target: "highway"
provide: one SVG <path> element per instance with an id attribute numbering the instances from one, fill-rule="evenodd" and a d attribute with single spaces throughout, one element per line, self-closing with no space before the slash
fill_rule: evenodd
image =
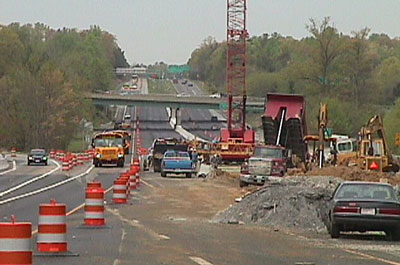
<path id="1" fill-rule="evenodd" d="M 141 172 L 143 181 L 140 189 L 133 192 L 133 196 L 126 205 L 116 205 L 112 203 L 110 191 L 106 197 L 106 218 L 108 227 L 104 229 L 82 229 L 83 217 L 84 189 L 88 181 L 97 180 L 102 182 L 104 187 L 109 190 L 115 178 L 129 166 L 130 156 L 126 158 L 125 168 L 108 167 L 93 168 L 90 162 L 65 173 L 53 162 L 48 166 L 26 166 L 26 156 L 20 153 L 16 159 L 16 170 L 4 174 L 0 172 L 0 217 L 2 221 L 9 221 L 11 215 L 15 215 L 19 221 L 29 221 L 33 223 L 33 230 L 37 229 L 39 204 L 55 199 L 61 203 L 66 203 L 70 214 L 67 218 L 68 228 L 68 242 L 70 252 L 80 256 L 72 257 L 34 257 L 34 264 L 48 265 L 59 264 L 73 265 L 77 264 L 94 265 L 151 265 L 164 264 L 211 265 L 274 264 L 291 265 L 295 264 L 366 265 L 381 264 L 400 265 L 400 244 L 396 242 L 387 242 L 381 236 L 369 241 L 368 237 L 349 235 L 339 239 L 330 239 L 326 232 L 318 233 L 294 229 L 248 226 L 237 224 L 224 224 L 216 223 L 213 218 L 217 213 L 235 203 L 235 199 L 247 191 L 239 188 L 237 182 L 229 178 L 190 179 L 175 177 L 163 178 L 158 174 L 151 172 Z M 125 114 L 138 115 L 140 131 L 142 141 L 148 144 L 156 137 L 179 137 L 169 126 L 167 111 L 161 109 L 117 107 L 116 121 L 120 122 Z M 17 198 L 41 189 L 44 191 L 24 198 Z M 66 182 L 64 185 L 45 191 L 48 186 Z M 18 189 L 11 190 L 28 181 L 32 182 Z M 32 242 L 36 242 L 36 231 Z M 33 249 L 37 255 L 35 243 Z"/>
<path id="2" fill-rule="evenodd" d="M 202 109 L 194 110 L 196 109 L 182 109 L 182 126 L 189 131 L 194 134 L 204 139 L 208 140 L 212 140 L 220 135 L 220 128 L 226 127 L 226 120 L 224 115 L 214 110 L 213 111 Z M 189 81 L 185 84 L 182 83 L 182 80 L 178 80 L 178 83 L 174 84 L 178 94 L 186 94 L 190 96 L 207 96 L 203 90 L 195 83 Z M 211 121 L 212 117 L 217 118 L 217 121 Z M 189 83 L 193 85 L 189 87 Z M 220 115 L 216 116 L 216 113 Z"/>

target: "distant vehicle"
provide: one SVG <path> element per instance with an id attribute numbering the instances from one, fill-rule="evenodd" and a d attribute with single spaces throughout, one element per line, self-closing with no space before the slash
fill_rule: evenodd
<path id="1" fill-rule="evenodd" d="M 240 187 L 246 186 L 250 184 L 263 185 L 269 176 L 283 177 L 287 170 L 287 163 L 286 153 L 284 148 L 280 146 L 266 145 L 260 145 L 256 146 L 253 154 L 248 160 L 248 162 L 243 163 L 241 168 L 240 183 Z"/>
<path id="2" fill-rule="evenodd" d="M 178 97 L 190 97 L 190 95 L 186 93 L 181 93 L 176 96 Z"/>
<path id="3" fill-rule="evenodd" d="M 168 150 L 164 154 L 162 161 L 161 168 L 161 177 L 167 177 L 167 174 L 185 174 L 187 178 L 191 178 L 195 173 L 196 175 L 196 170 L 197 158 L 192 160 L 188 152 L 187 151 L 183 151 Z"/>
<path id="4" fill-rule="evenodd" d="M 105 164 L 115 164 L 119 167 L 123 167 L 125 159 L 125 151 L 128 144 L 127 139 L 124 135 L 118 132 L 113 131 L 106 132 L 100 133 L 94 136 L 92 140 L 92 146 L 95 150 L 93 161 L 93 165 L 96 167 L 100 167 Z"/>
<path id="5" fill-rule="evenodd" d="M 130 85 L 129 83 L 125 83 L 122 88 L 125 89 L 129 89 Z"/>
<path id="6" fill-rule="evenodd" d="M 217 93 L 215 94 L 213 94 L 208 97 L 212 98 L 221 98 L 221 94 Z"/>
<path id="7" fill-rule="evenodd" d="M 212 131 L 216 131 L 220 129 L 219 128 L 217 125 L 212 125 L 211 128 Z"/>
<path id="8" fill-rule="evenodd" d="M 161 170 L 161 164 L 164 154 L 167 150 L 184 151 L 188 151 L 188 144 L 182 142 L 177 139 L 173 138 L 158 138 L 160 139 L 155 139 L 151 148 L 152 151 L 148 152 L 150 153 L 149 162 L 153 167 L 154 172 L 160 172 Z"/>
<path id="9" fill-rule="evenodd" d="M 124 116 L 124 120 L 130 120 L 131 119 L 131 115 L 130 114 L 127 114 Z"/>
<path id="10" fill-rule="evenodd" d="M 186 79 L 181 82 L 181 83 L 185 85 L 185 83 L 186 85 L 188 81 Z"/>
<path id="11" fill-rule="evenodd" d="M 178 83 L 178 79 L 176 78 L 174 78 L 173 81 L 174 84 L 177 84 Z"/>
<path id="12" fill-rule="evenodd" d="M 193 87 L 193 83 L 189 83 L 188 86 L 189 87 Z"/>
<path id="13" fill-rule="evenodd" d="M 32 164 L 43 164 L 47 166 L 48 164 L 48 157 L 45 150 L 43 149 L 32 149 L 28 155 L 27 160 L 27 164 L 28 166 Z"/>
<path id="14" fill-rule="evenodd" d="M 391 185 L 382 183 L 364 182 L 356 182 L 345 182 L 339 185 L 334 194 L 331 201 L 331 205 L 329 213 L 329 225 L 328 229 L 332 238 L 338 238 L 341 231 L 357 231 L 361 232 L 372 231 L 384 231 L 388 238 L 392 240 L 400 240 L 400 203 L 395 190 Z"/>
<path id="15" fill-rule="evenodd" d="M 139 77 L 138 75 L 134 74 L 133 73 L 132 78 L 133 80 L 137 80 Z"/>

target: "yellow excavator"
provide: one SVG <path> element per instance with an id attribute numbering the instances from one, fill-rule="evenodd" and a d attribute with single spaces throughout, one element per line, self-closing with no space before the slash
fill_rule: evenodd
<path id="1" fill-rule="evenodd" d="M 394 162 L 392 154 L 388 146 L 382 119 L 380 115 L 374 115 L 368 122 L 365 127 L 361 128 L 359 135 L 359 150 L 357 154 L 357 164 L 360 168 L 368 170 L 380 171 L 387 172 L 395 172 L 399 171 L 399 165 Z"/>

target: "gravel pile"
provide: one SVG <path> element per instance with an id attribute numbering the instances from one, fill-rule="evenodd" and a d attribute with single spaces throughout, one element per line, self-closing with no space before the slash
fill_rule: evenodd
<path id="1" fill-rule="evenodd" d="M 326 230 L 326 226 L 329 201 L 333 192 L 336 187 L 342 180 L 334 177 L 320 176 L 298 176 L 279 179 L 269 180 L 263 188 L 243 198 L 240 202 L 217 214 L 213 219 L 214 222 L 229 223 L 239 223 L 260 225 L 276 227 L 293 227 L 320 232 Z"/>

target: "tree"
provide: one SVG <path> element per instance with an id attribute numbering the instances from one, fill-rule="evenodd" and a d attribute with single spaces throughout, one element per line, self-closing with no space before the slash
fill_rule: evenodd
<path id="1" fill-rule="evenodd" d="M 325 17 L 320 24 L 315 20 L 311 18 L 310 20 L 310 24 L 306 25 L 307 30 L 310 32 L 317 43 L 317 46 L 315 50 L 317 56 L 313 58 L 318 70 L 317 75 L 313 79 L 314 81 L 317 80 L 321 83 L 325 91 L 329 84 L 329 71 L 335 61 L 341 52 L 341 46 L 340 37 L 338 33 L 336 28 L 330 22 L 330 17 Z"/>

